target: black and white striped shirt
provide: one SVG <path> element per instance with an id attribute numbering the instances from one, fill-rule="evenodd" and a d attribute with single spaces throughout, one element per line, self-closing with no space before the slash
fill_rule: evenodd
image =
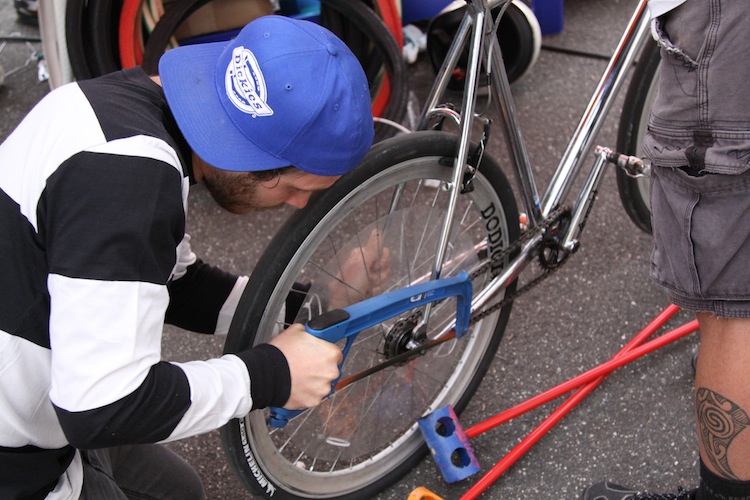
<path id="1" fill-rule="evenodd" d="M 0 493 L 52 491 L 47 498 L 76 498 L 82 482 L 80 460 L 74 448 L 98 448 L 121 444 L 168 441 L 213 430 L 253 409 L 250 381 L 263 385 L 272 357 L 277 371 L 280 352 L 269 346 L 244 355 L 228 355 L 206 361 L 175 363 L 160 361 L 160 344 L 164 321 L 198 332 L 217 333 L 217 318 L 232 313 L 246 280 L 223 272 L 196 259 L 184 230 L 190 177 L 190 153 L 169 112 L 160 87 L 137 68 L 92 80 L 69 84 L 47 94 L 0 147 Z"/>

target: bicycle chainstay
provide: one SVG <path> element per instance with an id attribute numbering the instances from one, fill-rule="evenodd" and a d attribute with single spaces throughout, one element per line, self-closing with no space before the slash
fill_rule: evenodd
<path id="1" fill-rule="evenodd" d="M 536 235 L 545 233 L 555 224 L 570 214 L 570 209 L 564 206 L 556 208 L 544 221 L 524 234 L 507 248 L 494 256 L 491 260 L 485 263 L 469 275 L 471 279 L 478 277 L 490 270 L 492 266 L 508 258 Z M 509 304 L 522 295 L 536 286 L 558 269 L 567 259 L 567 255 L 554 266 L 540 265 L 542 272 L 523 286 L 496 303 L 482 310 L 474 312 L 470 317 L 470 325 L 478 321 Z"/>

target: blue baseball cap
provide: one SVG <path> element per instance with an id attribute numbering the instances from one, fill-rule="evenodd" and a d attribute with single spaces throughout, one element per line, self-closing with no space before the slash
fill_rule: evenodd
<path id="1" fill-rule="evenodd" d="M 347 46 L 330 31 L 312 22 L 272 15 L 257 18 L 244 27 L 235 38 L 229 41 L 182 46 L 168 51 L 160 59 L 159 72 L 166 99 L 179 127 L 193 151 L 206 162 L 217 168 L 233 171 L 261 171 L 292 165 L 308 173 L 331 176 L 344 174 L 356 166 L 371 146 L 374 132 L 368 83 L 360 63 Z"/>

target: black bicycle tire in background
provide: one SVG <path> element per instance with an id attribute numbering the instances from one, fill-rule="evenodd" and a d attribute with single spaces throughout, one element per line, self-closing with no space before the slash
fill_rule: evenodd
<path id="1" fill-rule="evenodd" d="M 534 63 L 539 50 L 538 43 L 541 32 L 537 32 L 530 23 L 527 13 L 523 12 L 520 6 L 514 3 L 510 3 L 504 13 L 497 30 L 497 38 L 502 51 L 503 60 L 509 82 L 513 83 L 522 77 Z M 436 72 L 440 69 L 465 13 L 467 7 L 464 5 L 441 14 L 430 20 L 427 30 L 427 45 L 426 49 L 431 65 Z M 449 88 L 455 90 L 462 90 L 465 76 L 468 53 L 468 47 L 463 53 L 449 83 Z M 491 11 L 494 19 L 500 11 L 501 7 L 494 7 Z"/>
<path id="2" fill-rule="evenodd" d="M 65 8 L 65 32 L 67 53 L 73 76 L 77 80 L 83 80 L 103 75 L 118 70 L 121 66 L 116 52 L 117 46 L 117 20 L 123 3 L 119 0 L 98 0 L 94 2 L 87 2 L 83 0 L 67 0 Z"/>
<path id="3" fill-rule="evenodd" d="M 371 88 L 383 77 L 382 70 L 384 66 L 389 80 L 389 97 L 380 117 L 401 124 L 407 114 L 410 87 L 408 69 L 400 47 L 395 38 L 383 20 L 375 11 L 369 2 L 350 0 L 321 0 L 321 10 L 320 23 L 341 38 L 353 52 L 362 65 Z M 376 123 L 374 142 L 378 142 L 386 138 L 394 136 L 399 130 L 388 124 Z"/>
<path id="4" fill-rule="evenodd" d="M 89 18 L 88 22 L 89 44 L 91 45 L 90 64 L 94 76 L 104 75 L 118 70 L 122 68 L 119 58 L 118 43 L 118 28 L 119 16 L 122 9 L 122 0 L 97 0 L 88 2 Z"/>
<path id="5" fill-rule="evenodd" d="M 388 393 L 390 397 L 378 407 L 376 395 L 367 405 L 367 411 L 377 423 L 370 422 L 364 414 L 357 416 L 355 429 L 366 428 L 366 447 L 372 447 L 372 458 L 336 458 L 336 463 L 345 462 L 343 470 L 332 470 L 317 450 L 312 458 L 293 450 L 291 461 L 277 451 L 279 434 L 273 435 L 265 423 L 264 410 L 251 412 L 247 417 L 231 421 L 220 430 L 225 452 L 238 477 L 248 490 L 263 497 L 290 499 L 308 498 L 355 499 L 369 498 L 403 476 L 423 458 L 427 450 L 416 426 L 416 419 L 449 403 L 459 412 L 466 406 L 492 362 L 507 324 L 511 307 L 510 303 L 501 310 L 474 325 L 467 337 L 442 345 L 451 350 L 441 355 L 436 348 L 406 363 L 377 373 L 383 378 L 369 377 L 348 387 L 319 407 L 297 418 L 298 427 L 291 421 L 280 438 L 284 448 L 297 448 L 299 439 L 309 448 L 320 449 L 320 445 L 305 443 L 304 430 L 322 441 L 329 422 L 343 410 L 334 407 L 336 397 L 355 397 L 343 392 L 358 384 Z M 308 262 L 320 267 L 317 249 L 330 246 L 328 240 L 342 237 L 359 240 L 359 233 L 372 234 L 366 221 L 359 222 L 358 206 L 368 209 L 374 205 L 373 200 L 391 200 L 390 193 L 399 186 L 408 192 L 415 179 L 442 179 L 425 198 L 445 196 L 444 184 L 450 180 L 452 160 L 457 148 L 457 137 L 442 132 L 428 131 L 397 136 L 375 145 L 361 165 L 312 201 L 306 209 L 296 212 L 277 233 L 259 260 L 241 299 L 227 338 L 225 353 L 237 352 L 270 340 L 269 325 L 274 328 L 278 310 L 289 292 L 288 284 L 304 275 L 314 283 L 316 278 L 304 273 Z M 458 226 L 471 228 L 451 240 L 469 246 L 469 253 L 453 252 L 466 258 L 467 253 L 482 263 L 491 254 L 518 238 L 520 233 L 518 213 L 512 189 L 498 164 L 488 155 L 484 155 L 475 180 L 475 191 L 462 197 L 463 206 L 469 205 L 472 217 L 456 217 Z M 405 221 L 397 222 L 392 211 L 387 217 L 373 216 L 374 220 L 388 219 L 389 226 L 380 233 L 386 242 L 386 233 L 420 233 L 423 228 Z M 344 377 L 356 356 L 383 356 L 382 351 L 366 345 L 361 332 L 344 365 Z M 391 434 L 390 420 L 398 421 L 400 426 L 391 442 L 372 444 L 370 436 L 385 428 Z M 415 392 L 429 392 L 428 401 L 437 408 L 408 408 Z M 443 385 L 436 392 L 424 386 L 427 373 Z M 439 223 L 423 216 L 419 222 L 426 228 L 439 228 Z M 475 293 L 490 279 L 487 273 L 474 281 Z M 399 392 L 405 372 L 413 392 Z M 325 426 L 305 419 L 313 420 L 316 411 L 326 417 Z M 493 246 L 478 251 L 473 241 L 493 242 Z M 446 277 L 468 263 L 454 256 L 458 268 L 445 271 Z M 422 261 L 404 247 L 410 261 Z M 332 259 L 338 262 L 338 255 L 352 255 L 343 249 Z M 431 318 L 438 318 L 440 304 L 434 309 Z M 455 317 L 455 305 L 444 310 Z M 396 256 L 391 250 L 391 265 L 396 267 Z M 320 462 L 324 472 L 309 466 Z M 428 205 L 410 208 L 406 210 L 417 212 Z M 360 224 L 352 232 L 349 222 Z M 350 450 L 362 444 L 353 440 Z M 413 372 L 427 372 L 418 379 Z M 516 289 L 513 282 L 507 291 Z M 377 342 L 388 338 L 383 334 Z"/>
<path id="6" fill-rule="evenodd" d="M 395 39 L 383 21 L 373 10 L 360 0 L 321 0 L 321 24 L 339 36 L 350 48 L 360 61 L 365 71 L 372 90 L 379 83 L 382 76 L 381 68 L 384 66 L 390 82 L 390 95 L 381 117 L 400 124 L 406 115 L 409 90 L 408 75 L 406 65 Z M 158 74 L 158 62 L 170 39 L 181 24 L 192 14 L 212 0 L 177 0 L 170 3 L 150 34 L 144 50 L 142 66 L 148 74 Z M 375 128 L 375 142 L 394 135 L 398 130 L 388 124 L 376 123 Z"/>
<path id="7" fill-rule="evenodd" d="M 90 79 L 94 75 L 89 65 L 91 46 L 84 41 L 85 31 L 83 26 L 88 24 L 84 18 L 88 18 L 85 0 L 67 0 L 65 8 L 65 34 L 68 57 L 72 73 L 76 80 Z"/>
<path id="8" fill-rule="evenodd" d="M 658 46 L 653 40 L 649 40 L 648 44 L 641 52 L 624 99 L 623 107 L 618 128 L 617 151 L 623 154 L 642 157 L 642 143 L 659 80 L 658 76 L 660 57 Z M 638 228 L 649 234 L 652 232 L 649 193 L 649 177 L 634 178 L 627 175 L 623 170 L 618 168 L 616 172 L 618 191 L 625 211 Z"/>

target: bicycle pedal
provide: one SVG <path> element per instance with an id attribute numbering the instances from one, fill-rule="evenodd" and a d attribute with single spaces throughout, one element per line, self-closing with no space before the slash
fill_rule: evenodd
<path id="1" fill-rule="evenodd" d="M 452 407 L 448 405 L 436 410 L 427 416 L 419 419 L 418 424 L 432 455 L 434 460 L 446 482 L 453 483 L 464 479 L 474 474 L 480 470 L 478 461 L 469 443 L 469 439 L 460 425 Z"/>

